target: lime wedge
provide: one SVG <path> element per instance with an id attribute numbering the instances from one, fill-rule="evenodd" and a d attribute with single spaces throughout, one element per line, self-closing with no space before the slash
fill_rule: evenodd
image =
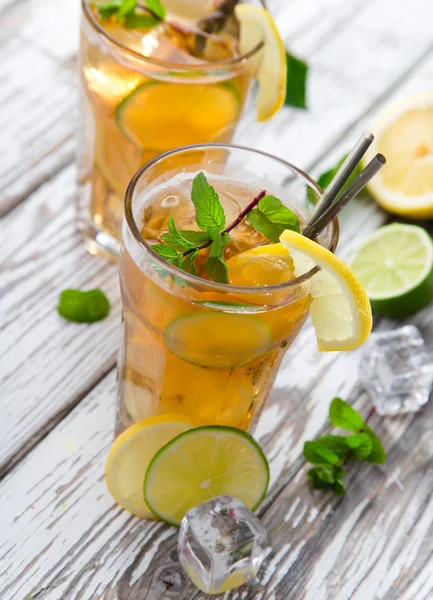
<path id="1" fill-rule="evenodd" d="M 269 465 L 260 447 L 249 434 L 237 428 L 220 426 L 206 426 L 196 428 L 179 435 L 158 451 L 148 467 L 144 481 L 144 497 L 147 504 L 156 516 L 169 524 L 178 526 L 186 513 L 192 508 L 214 497 L 225 494 L 233 495 L 253 511 L 259 505 L 266 493 L 269 482 Z"/>
<path id="2" fill-rule="evenodd" d="M 189 362 L 203 367 L 224 368 L 236 368 L 263 354 L 272 347 L 273 340 L 272 331 L 268 326 L 251 315 L 231 314 L 213 311 L 196 313 L 179 317 L 166 326 L 163 336 L 165 345 L 171 353 Z"/>
<path id="3" fill-rule="evenodd" d="M 228 141 L 228 133 L 231 133 L 239 118 L 242 106 L 242 98 L 235 85 L 230 82 L 224 82 L 216 84 L 174 84 L 148 80 L 137 88 L 118 105 L 115 112 L 117 125 L 131 142 L 140 148 L 151 149 L 156 153 L 172 148 L 195 143 L 208 142 Z"/>
<path id="4" fill-rule="evenodd" d="M 418 226 L 401 224 L 396 223 L 379 228 L 365 240 L 352 256 L 350 262 L 350 266 L 367 291 L 374 312 L 393 318 L 404 318 L 417 312 L 429 304 L 433 299 L 433 241 L 424 229 Z"/>
<path id="5" fill-rule="evenodd" d="M 144 502 L 142 490 L 143 479 L 148 465 L 157 451 L 171 439 L 192 427 L 185 417 L 178 415 L 161 415 L 148 418 L 126 429 L 115 441 L 108 456 L 105 470 L 107 486 L 116 503 L 136 516 L 148 519 L 155 519 L 154 515 Z"/>

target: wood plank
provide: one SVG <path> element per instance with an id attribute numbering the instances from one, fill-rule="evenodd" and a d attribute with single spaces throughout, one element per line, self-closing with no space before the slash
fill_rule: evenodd
<path id="1" fill-rule="evenodd" d="M 2 324 L 0 330 L 0 398 L 2 417 L 3 441 L 0 447 L 0 463 L 3 467 L 33 444 L 35 436 L 41 436 L 73 405 L 113 366 L 119 342 L 120 324 L 118 286 L 116 268 L 86 253 L 75 230 L 73 195 L 76 169 L 69 167 L 43 186 L 24 204 L 0 222 L 0 236 L 4 244 L 4 251 L 0 261 L 0 320 Z M 70 287 L 85 289 L 101 287 L 111 300 L 113 308 L 108 320 L 88 326 L 66 322 L 55 312 L 59 292 Z"/>
<path id="2" fill-rule="evenodd" d="M 0 125 L 2 133 L 2 144 L 0 150 L 0 216 L 6 212 L 35 189 L 48 177 L 66 165 L 73 158 L 74 146 L 72 141 L 77 115 L 75 88 L 75 77 L 69 69 L 61 67 L 41 52 L 1 28 L 0 33 L 0 103 L 2 107 L 0 118 Z"/>

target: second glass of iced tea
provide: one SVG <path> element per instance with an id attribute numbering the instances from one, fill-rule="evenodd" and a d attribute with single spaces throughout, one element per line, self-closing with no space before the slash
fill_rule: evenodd
<path id="1" fill-rule="evenodd" d="M 236 44 L 208 44 L 202 57 L 193 56 L 186 45 L 187 39 L 165 22 L 148 30 L 128 29 L 117 23 L 115 17 L 101 20 L 95 7 L 87 0 L 82 0 L 82 16 L 80 54 L 81 98 L 81 138 L 79 142 L 79 185 L 77 197 L 78 226 L 88 248 L 93 254 L 101 250 L 117 256 L 119 249 L 124 196 L 128 182 L 137 170 L 150 159 L 169 149 L 193 143 L 230 141 L 242 112 L 251 82 L 247 59 L 260 50 L 261 44 L 246 55 L 236 54 Z M 196 14 L 200 3 L 173 1 L 166 3 L 169 10 L 168 18 L 185 28 L 195 26 L 200 13 Z"/>
<path id="2" fill-rule="evenodd" d="M 267 400 L 281 361 L 305 321 L 310 303 L 309 286 L 313 271 L 296 279 L 291 258 L 281 244 L 273 244 L 244 220 L 233 230 L 225 254 L 230 284 L 222 284 L 209 280 L 198 262 L 198 276 L 189 274 L 166 262 L 151 248 L 167 230 L 169 220 L 172 216 L 178 229 L 197 229 L 191 191 L 193 178 L 202 170 L 218 194 L 226 215 L 227 223 L 231 223 L 262 189 L 277 197 L 305 222 L 313 207 L 307 203 L 307 188 L 311 187 L 319 196 L 322 191 L 306 174 L 285 161 L 261 152 L 240 147 L 211 144 L 183 148 L 165 153 L 141 168 L 131 181 L 126 194 L 120 272 L 124 327 L 120 361 L 117 421 L 117 433 L 135 422 L 156 415 L 184 415 L 194 425 L 226 425 L 248 430 L 253 428 Z M 320 236 L 319 243 L 334 251 L 338 239 L 338 224 L 335 220 Z"/>

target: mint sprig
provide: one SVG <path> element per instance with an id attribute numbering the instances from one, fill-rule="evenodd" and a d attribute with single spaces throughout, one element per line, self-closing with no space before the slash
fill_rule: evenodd
<path id="1" fill-rule="evenodd" d="M 102 320 L 108 316 L 110 309 L 110 304 L 104 293 L 99 289 L 95 289 L 87 291 L 83 291 L 76 289 L 67 289 L 60 294 L 57 309 L 58 313 L 65 319 L 71 321 L 79 323 L 91 323 Z"/>
<path id="2" fill-rule="evenodd" d="M 123 22 L 124 27 L 128 29 L 143 28 L 147 29 L 153 27 L 166 18 L 166 11 L 160 0 L 145 0 L 144 6 L 138 4 L 138 0 L 108 0 L 103 2 L 93 2 L 92 5 L 98 12 L 102 20 L 106 20 L 115 15 L 117 22 Z"/>
<path id="3" fill-rule="evenodd" d="M 161 236 L 162 243 L 153 245 L 151 249 L 168 262 L 191 274 L 196 275 L 196 269 L 194 261 L 200 250 L 210 247 L 209 253 L 204 265 L 207 274 L 213 281 L 221 283 L 228 283 L 228 271 L 224 256 L 225 249 L 230 240 L 230 233 L 247 217 L 251 225 L 271 241 L 278 242 L 281 234 L 286 228 L 299 232 L 300 226 L 298 217 L 277 198 L 262 190 L 228 227 L 226 227 L 226 218 L 223 207 L 215 190 L 208 182 L 204 173 L 200 172 L 195 176 L 192 184 L 191 199 L 195 208 L 196 223 L 201 231 L 189 230 L 178 230 L 172 217 L 168 223 L 168 231 Z M 167 276 L 167 272 L 159 269 L 161 276 Z"/>
<path id="4" fill-rule="evenodd" d="M 371 428 L 367 426 L 361 415 L 346 402 L 339 398 L 334 398 L 330 406 L 329 415 L 331 422 L 335 427 L 340 427 L 353 433 L 348 436 L 326 435 L 314 441 L 304 442 L 304 458 L 315 466 L 307 472 L 312 486 L 316 489 L 325 488 L 331 489 L 335 494 L 340 495 L 345 493 L 343 479 L 343 465 L 350 460 L 366 461 L 377 464 L 386 463 L 386 453 L 381 442 Z"/>
<path id="5" fill-rule="evenodd" d="M 191 199 L 194 205 L 196 212 L 196 221 L 199 228 L 209 233 L 215 228 L 220 231 L 224 230 L 226 220 L 223 208 L 219 200 L 218 195 L 215 190 L 208 182 L 203 172 L 199 172 L 195 177 L 193 181 L 191 193 Z"/>

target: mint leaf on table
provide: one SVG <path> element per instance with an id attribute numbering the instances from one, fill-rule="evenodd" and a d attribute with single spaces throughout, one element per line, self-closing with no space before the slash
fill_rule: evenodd
<path id="1" fill-rule="evenodd" d="M 204 265 L 206 272 L 213 281 L 221 283 L 228 283 L 228 271 L 225 259 L 224 258 L 224 249 L 230 238 L 229 234 L 225 233 L 222 236 L 216 228 L 212 232 L 213 240 L 210 249 L 209 255 Z"/>
<path id="2" fill-rule="evenodd" d="M 341 478 L 343 472 L 341 467 L 324 467 L 314 467 L 307 472 L 313 489 L 318 489 L 329 488 L 337 495 L 341 495 L 345 493 L 344 483 Z"/>
<path id="3" fill-rule="evenodd" d="M 372 463 L 379 464 L 384 464 L 386 461 L 387 455 L 385 450 L 380 440 L 372 429 L 366 425 L 364 425 L 363 431 L 369 435 L 372 442 L 372 450 L 370 454 L 367 459 L 367 461 Z"/>
<path id="4" fill-rule="evenodd" d="M 328 447 L 332 452 L 338 456 L 340 460 L 344 459 L 349 451 L 348 447 L 346 443 L 346 438 L 342 436 L 332 435 L 327 435 L 319 438 L 320 442 Z"/>
<path id="5" fill-rule="evenodd" d="M 320 439 L 313 441 L 305 442 L 303 452 L 305 457 L 307 461 L 317 465 L 333 465 L 338 464 L 340 460 L 338 455 L 333 452 L 326 444 L 322 443 Z"/>
<path id="6" fill-rule="evenodd" d="M 308 65 L 303 61 L 287 51 L 286 50 L 287 70 L 287 83 L 285 105 L 303 109 L 307 108 L 306 101 L 306 89 L 308 70 Z"/>
<path id="7" fill-rule="evenodd" d="M 119 20 L 128 15 L 129 15 L 135 11 L 137 4 L 137 0 L 122 0 L 121 4 L 117 13 L 117 21 L 121 21 Z"/>
<path id="8" fill-rule="evenodd" d="M 335 427 L 339 427 L 346 430 L 356 432 L 363 428 L 364 422 L 360 414 L 350 406 L 350 404 L 339 398 L 334 398 L 330 407 L 329 415 L 331 422 Z"/>
<path id="9" fill-rule="evenodd" d="M 248 213 L 247 218 L 250 224 L 272 242 L 278 243 L 280 237 L 284 230 L 289 229 L 300 233 L 300 227 L 299 220 L 296 214 L 287 207 L 278 199 L 271 195 L 265 195 L 258 203 L 257 207 Z"/>
<path id="10" fill-rule="evenodd" d="M 59 302 L 57 308 L 58 313 L 65 319 L 71 321 L 79 323 L 91 323 L 102 320 L 108 316 L 110 309 L 110 305 L 108 299 L 102 291 L 98 289 L 83 291 L 75 289 L 67 289 L 62 292 L 59 297 Z"/>
<path id="11" fill-rule="evenodd" d="M 219 200 L 218 195 L 212 186 L 208 182 L 203 172 L 199 172 L 195 177 L 192 185 L 191 198 L 195 207 L 196 215 L 196 221 L 199 228 L 205 231 L 209 231 L 215 227 L 221 231 L 224 230 L 226 220 L 224 210 Z"/>
<path id="12" fill-rule="evenodd" d="M 330 488 L 335 494 L 340 495 L 345 493 L 343 479 L 343 465 L 350 459 L 375 463 L 386 463 L 386 453 L 379 439 L 371 428 L 367 426 L 360 414 L 356 411 L 346 402 L 339 398 L 334 398 L 329 408 L 329 416 L 333 425 L 354 432 L 352 435 L 346 436 L 327 435 L 314 441 L 304 442 L 304 456 L 307 461 L 317 466 L 307 472 L 313 488 Z"/>
<path id="13" fill-rule="evenodd" d="M 353 452 L 353 457 L 357 460 L 366 460 L 370 455 L 372 451 L 373 447 L 373 443 L 371 437 L 366 433 L 358 433 L 346 437 L 345 440 L 347 445 Z"/>
<path id="14" fill-rule="evenodd" d="M 151 11 L 154 15 L 160 19 L 165 19 L 166 15 L 166 10 L 161 1 L 162 0 L 145 0 L 145 5 L 147 9 Z"/>
<path id="15" fill-rule="evenodd" d="M 346 153 L 335 165 L 325 172 L 320 175 L 317 182 L 324 191 L 328 186 L 347 157 Z M 361 165 L 359 162 L 357 166 L 347 180 L 345 184 L 342 189 L 342 192 L 346 190 L 349 185 L 351 184 L 361 171 Z M 319 199 L 319 196 L 315 190 L 309 186 L 307 186 L 307 198 L 312 204 L 316 204 Z"/>

